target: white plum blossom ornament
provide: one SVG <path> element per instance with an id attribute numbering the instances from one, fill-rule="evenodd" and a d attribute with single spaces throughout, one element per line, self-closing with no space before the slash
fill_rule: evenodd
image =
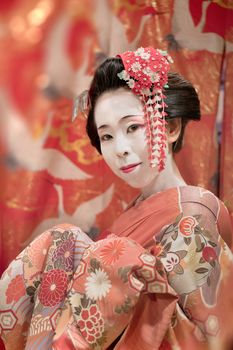
<path id="1" fill-rule="evenodd" d="M 136 55 L 141 56 L 145 51 L 146 50 L 142 47 L 138 48 L 135 52 Z"/>
<path id="2" fill-rule="evenodd" d="M 135 84 L 135 81 L 133 79 L 129 79 L 127 83 L 128 85 L 131 89 L 134 88 Z"/>
<path id="3" fill-rule="evenodd" d="M 133 63 L 131 67 L 133 72 L 135 72 L 135 73 L 141 70 L 141 68 L 142 68 L 140 63 L 138 62 L 134 62 L 136 63 Z"/>

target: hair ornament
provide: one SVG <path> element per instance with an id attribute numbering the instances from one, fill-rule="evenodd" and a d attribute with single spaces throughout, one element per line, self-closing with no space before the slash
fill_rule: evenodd
<path id="1" fill-rule="evenodd" d="M 166 105 L 164 101 L 166 97 L 163 93 L 163 89 L 168 87 L 168 72 L 170 69 L 170 65 L 173 61 L 166 51 L 147 47 L 145 48 L 141 47 L 134 51 L 128 51 L 118 55 L 122 60 L 125 69 L 118 73 L 119 78 L 126 81 L 127 84 L 134 94 L 138 95 L 143 104 L 146 129 L 146 135 L 148 147 L 150 164 L 153 167 L 157 166 L 159 171 L 163 170 L 165 166 L 166 152 L 166 116 L 165 109 Z"/>
<path id="2" fill-rule="evenodd" d="M 90 107 L 89 92 L 89 90 L 84 90 L 83 92 L 76 97 L 75 96 L 74 101 L 72 115 L 72 122 L 75 120 L 80 113 L 84 113 L 83 114 L 87 119 L 87 114 Z"/>

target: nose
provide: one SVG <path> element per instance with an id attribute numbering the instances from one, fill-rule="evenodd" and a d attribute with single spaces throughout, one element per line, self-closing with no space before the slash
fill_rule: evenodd
<path id="1" fill-rule="evenodd" d="M 118 158 L 127 157 L 125 156 L 129 155 L 130 151 L 130 146 L 129 142 L 125 136 L 123 135 L 118 135 L 115 140 L 115 151 Z"/>

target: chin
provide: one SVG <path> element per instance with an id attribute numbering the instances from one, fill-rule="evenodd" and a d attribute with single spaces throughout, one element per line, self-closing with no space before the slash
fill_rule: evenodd
<path id="1" fill-rule="evenodd" d="M 123 179 L 129 186 L 133 188 L 142 190 L 143 189 L 152 186 L 152 188 L 155 181 L 156 181 L 156 177 L 155 174 L 148 174 L 147 177 L 145 175 L 143 176 L 138 177 L 134 179 L 130 179 L 127 182 L 125 178 Z"/>
<path id="2" fill-rule="evenodd" d="M 132 188 L 136 189 L 140 189 L 139 190 L 143 187 L 137 183 L 138 184 L 136 184 L 129 182 L 125 181 L 127 184 L 128 185 Z"/>
<path id="3" fill-rule="evenodd" d="M 148 185 L 149 184 L 144 182 L 146 181 L 136 180 L 126 181 L 126 179 L 123 179 L 125 183 L 126 182 L 130 187 L 137 189 L 141 189 Z"/>

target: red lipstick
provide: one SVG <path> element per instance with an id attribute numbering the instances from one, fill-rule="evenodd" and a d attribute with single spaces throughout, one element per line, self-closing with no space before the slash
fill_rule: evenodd
<path id="1" fill-rule="evenodd" d="M 121 167 L 120 170 L 125 173 L 128 173 L 133 171 L 137 166 L 141 164 L 142 163 L 133 163 L 135 164 L 130 164 L 126 166 Z"/>

